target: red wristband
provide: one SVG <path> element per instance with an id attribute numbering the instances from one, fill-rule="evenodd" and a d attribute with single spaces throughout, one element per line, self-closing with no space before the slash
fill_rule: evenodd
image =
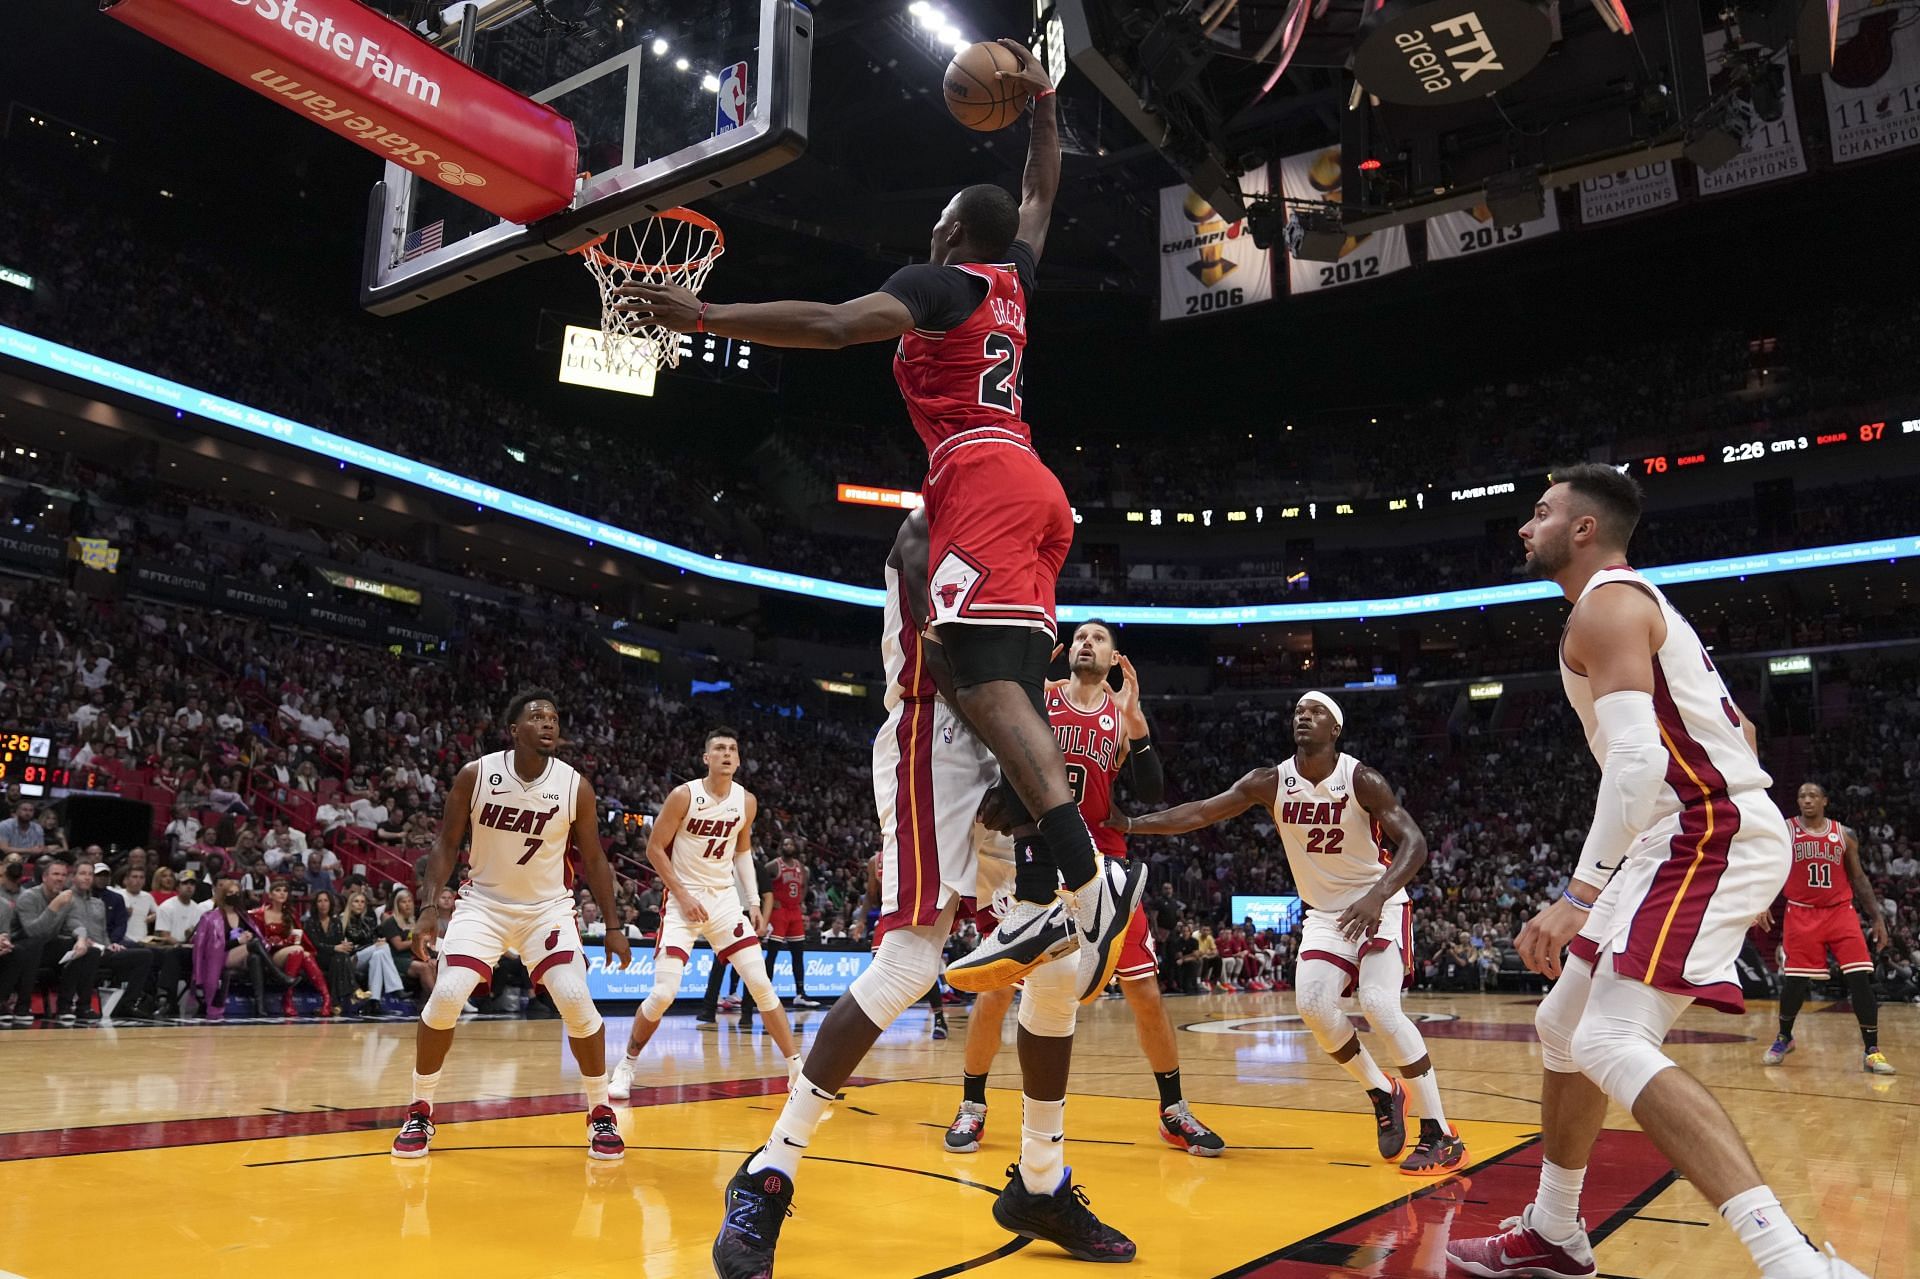
<path id="1" fill-rule="evenodd" d="M 1054 96 L 1057 90 L 1050 87 L 1033 95 L 1033 100 L 1036 102 L 1048 97 Z"/>
<path id="2" fill-rule="evenodd" d="M 694 331 L 698 333 L 705 333 L 704 320 L 709 304 L 703 300 L 696 318 Z"/>

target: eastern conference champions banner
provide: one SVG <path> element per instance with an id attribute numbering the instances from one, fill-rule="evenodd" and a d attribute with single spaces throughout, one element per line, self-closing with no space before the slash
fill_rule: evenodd
<path id="1" fill-rule="evenodd" d="M 1584 224 L 1591 225 L 1652 210 L 1678 202 L 1678 193 L 1671 162 L 1659 161 L 1610 174 L 1584 180 L 1580 185 L 1581 219 Z"/>
<path id="2" fill-rule="evenodd" d="M 1793 76 L 1784 76 L 1782 95 L 1783 112 L 1779 121 L 1758 121 L 1738 157 L 1715 170 L 1695 169 L 1700 194 L 1709 195 L 1805 174 L 1807 165 L 1800 137 L 1793 92 Z M 1711 93 L 1717 96 L 1727 87 L 1728 75 L 1723 62 L 1727 42 L 1725 29 L 1713 28 L 1702 33 Z"/>
<path id="3" fill-rule="evenodd" d="M 1914 0 L 1841 0 L 1833 71 L 1823 78 L 1835 163 L 1863 160 L 1920 144 L 1920 4 Z"/>
<path id="4" fill-rule="evenodd" d="M 1454 211 L 1427 220 L 1427 256 L 1430 261 L 1448 260 L 1472 255 L 1492 249 L 1543 238 L 1561 230 L 1555 193 L 1549 190 L 1544 196 L 1543 217 L 1508 227 L 1495 227 L 1490 211 L 1483 202 L 1470 209 Z"/>
<path id="5" fill-rule="evenodd" d="M 1290 291 L 1295 294 L 1315 292 L 1392 274 L 1410 265 L 1405 227 L 1399 226 L 1360 237 L 1348 237 L 1336 263 L 1303 261 L 1287 254 Z M 1340 147 L 1335 146 L 1280 159 L 1282 196 L 1289 201 L 1338 202 L 1341 198 L 1341 175 Z"/>
<path id="6" fill-rule="evenodd" d="M 1265 302 L 1273 297 L 1271 252 L 1255 247 L 1245 219 L 1229 224 L 1205 199 L 1182 184 L 1160 191 L 1161 319 L 1173 319 L 1210 314 Z M 1270 188 L 1265 167 L 1245 174 L 1239 182 L 1244 196 L 1265 195 Z"/>
<path id="7" fill-rule="evenodd" d="M 655 951 L 651 943 L 634 942 L 630 967 L 618 972 L 606 972 L 604 946 L 593 942 L 586 946 L 588 992 L 597 1000 L 644 1000 L 652 991 Z M 809 950 L 806 954 L 806 988 L 810 998 L 835 997 L 846 993 L 852 982 L 871 962 L 871 950 L 864 948 L 856 950 Z M 679 990 L 680 999 L 700 999 L 713 966 L 714 951 L 697 946 L 690 956 Z M 775 992 L 785 999 L 795 995 L 790 956 L 783 952 L 771 958 L 769 968 Z"/>

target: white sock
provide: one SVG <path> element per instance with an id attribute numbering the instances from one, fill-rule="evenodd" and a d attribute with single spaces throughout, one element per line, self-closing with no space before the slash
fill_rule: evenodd
<path id="1" fill-rule="evenodd" d="M 1586 1168 L 1566 1169 L 1544 1158 L 1535 1203 L 1532 1226 L 1550 1242 L 1564 1243 L 1579 1230 L 1579 1200 L 1586 1173 Z"/>
<path id="2" fill-rule="evenodd" d="M 1748 1250 L 1765 1279 L 1824 1279 L 1830 1272 L 1827 1261 L 1791 1221 L 1768 1186 L 1762 1185 L 1735 1196 L 1722 1205 L 1719 1210 Z"/>
<path id="3" fill-rule="evenodd" d="M 1022 1143 L 1019 1170 L 1026 1189 L 1032 1194 L 1051 1195 L 1059 1189 L 1064 1170 L 1064 1100 L 1044 1101 L 1023 1095 Z"/>
<path id="4" fill-rule="evenodd" d="M 1387 1092 L 1391 1090 L 1391 1083 L 1374 1061 L 1364 1045 L 1360 1044 L 1356 1035 L 1354 1042 L 1357 1051 L 1351 1058 L 1339 1063 L 1349 1074 L 1365 1088 Z"/>
<path id="5" fill-rule="evenodd" d="M 608 1103 L 608 1078 L 605 1072 L 598 1075 L 582 1075 L 582 1083 L 586 1096 L 588 1110 L 591 1111 Z"/>
<path id="6" fill-rule="evenodd" d="M 796 1080 L 766 1145 L 754 1155 L 748 1166 L 750 1173 L 773 1167 L 791 1176 L 795 1175 L 813 1134 L 825 1117 L 835 1096 L 817 1087 L 803 1074 Z"/>
<path id="7" fill-rule="evenodd" d="M 1444 1113 L 1435 1071 L 1430 1064 L 1428 1070 L 1419 1076 L 1404 1078 L 1414 1095 L 1416 1108 L 1423 1120 L 1432 1120 L 1445 1128 L 1447 1124 Z"/>
<path id="8" fill-rule="evenodd" d="M 415 1070 L 413 1074 L 413 1098 L 417 1101 L 424 1101 L 431 1105 L 434 1099 L 434 1095 L 441 1077 L 441 1072 L 437 1071 L 430 1074 L 422 1074 Z"/>
<path id="9" fill-rule="evenodd" d="M 625 1062 L 631 1067 L 637 1065 L 639 1058 L 639 1051 L 634 1049 L 629 1048 L 625 1053 L 624 1058 Z"/>

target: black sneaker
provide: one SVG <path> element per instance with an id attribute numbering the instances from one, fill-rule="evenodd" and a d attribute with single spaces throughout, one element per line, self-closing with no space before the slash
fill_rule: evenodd
<path id="1" fill-rule="evenodd" d="M 1406 1128 L 1407 1094 L 1400 1080 L 1390 1077 L 1390 1091 L 1368 1089 L 1368 1095 L 1374 1106 L 1378 1128 L 1378 1148 L 1381 1158 L 1390 1160 L 1398 1158 L 1406 1146 L 1407 1135 Z"/>
<path id="2" fill-rule="evenodd" d="M 944 1013 L 936 1012 L 934 1018 L 931 1036 L 933 1040 L 946 1040 L 949 1036 L 949 1026 Z"/>
<path id="3" fill-rule="evenodd" d="M 1224 1140 L 1193 1114 L 1187 1102 L 1183 1100 L 1175 1105 L 1163 1108 L 1161 1115 L 1161 1136 L 1170 1144 L 1193 1155 L 1204 1157 L 1217 1157 L 1226 1149 Z"/>
<path id="4" fill-rule="evenodd" d="M 1051 1195 L 1035 1195 L 1026 1189 L 1017 1164 L 1008 1166 L 1009 1183 L 994 1202 L 993 1217 L 1001 1227 L 1019 1236 L 1053 1243 L 1079 1261 L 1121 1263 L 1133 1261 L 1137 1249 L 1130 1239 L 1097 1219 L 1082 1187 L 1071 1184 L 1071 1168 L 1064 1169 L 1059 1188 Z"/>
<path id="5" fill-rule="evenodd" d="M 696 1027 L 717 1027 L 717 1016 L 715 1010 L 703 1007 L 696 1015 L 695 1023 Z"/>
<path id="6" fill-rule="evenodd" d="M 792 1178 L 777 1169 L 768 1168 L 756 1173 L 747 1171 L 753 1156 L 747 1157 L 726 1187 L 724 1221 L 710 1256 L 719 1279 L 771 1279 L 775 1252 L 785 1217 L 791 1216 Z"/>

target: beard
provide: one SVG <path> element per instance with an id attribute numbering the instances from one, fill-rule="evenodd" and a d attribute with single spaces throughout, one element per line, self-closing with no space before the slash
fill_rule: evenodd
<path id="1" fill-rule="evenodd" d="M 1530 548 L 1532 555 L 1525 561 L 1529 576 L 1542 579 L 1551 579 L 1569 563 L 1571 556 L 1570 547 L 1563 543 L 1548 542 L 1537 539 Z"/>

